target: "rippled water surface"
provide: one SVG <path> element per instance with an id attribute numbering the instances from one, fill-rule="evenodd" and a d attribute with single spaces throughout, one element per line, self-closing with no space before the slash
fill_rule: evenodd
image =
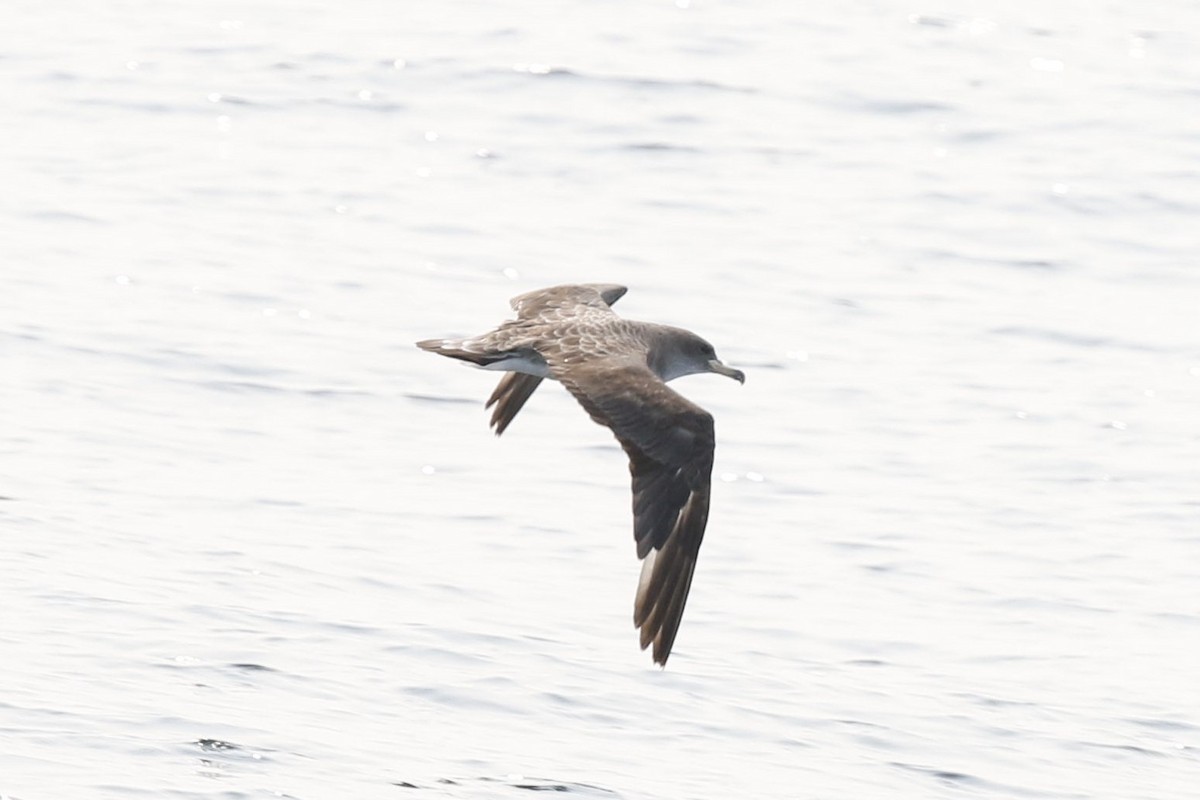
<path id="1" fill-rule="evenodd" d="M 0 542 L 0 795 L 7 798 L 495 798 L 547 791 L 597 798 L 1191 798 L 1200 779 L 1200 202 L 1200 13 L 1193 4 L 988 3 L 912 6 L 863 0 L 826 7 L 768 2 L 128 3 L 14 3 L 0 60 L 6 110 L 0 203 Z M 624 454 L 557 385 L 544 387 L 501 440 L 489 434 L 482 404 L 496 379 L 413 348 L 416 338 L 483 332 L 506 317 L 510 295 L 571 280 L 627 283 L 620 314 L 694 328 L 748 375 L 746 385 L 704 375 L 673 384 L 716 416 L 718 440 L 713 512 L 687 612 L 668 670 L 639 651 L 630 616 L 636 575 Z"/>

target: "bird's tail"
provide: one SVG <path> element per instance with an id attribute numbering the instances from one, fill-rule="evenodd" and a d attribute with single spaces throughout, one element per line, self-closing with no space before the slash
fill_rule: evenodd
<path id="1" fill-rule="evenodd" d="M 424 350 L 484 367 L 507 358 L 508 354 L 486 350 L 479 339 L 429 339 L 416 342 L 417 346 Z"/>

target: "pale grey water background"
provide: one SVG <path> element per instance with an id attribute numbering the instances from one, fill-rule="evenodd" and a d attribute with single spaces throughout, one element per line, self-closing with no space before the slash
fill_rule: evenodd
<path id="1" fill-rule="evenodd" d="M 1200 784 L 1200 182 L 1200 10 L 1192 3 L 787 4 L 770 2 L 410 3 L 10 3 L 0 50 L 5 189 L 0 198 L 0 542 L 0 794 L 7 798 L 523 798 L 533 788 L 616 798 L 1192 798 Z M 624 315 L 693 327 L 749 375 L 745 387 L 708 375 L 675 384 L 716 415 L 719 440 L 713 515 L 684 625 L 666 672 L 638 651 L 630 617 L 636 575 L 623 455 L 559 387 L 545 386 L 501 441 L 490 435 L 481 405 L 495 379 L 415 350 L 415 338 L 482 331 L 505 318 L 510 295 L 577 279 L 625 282 Z"/>

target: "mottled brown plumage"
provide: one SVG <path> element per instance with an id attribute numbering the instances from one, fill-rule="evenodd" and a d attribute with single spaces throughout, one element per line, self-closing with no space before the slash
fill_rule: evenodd
<path id="1" fill-rule="evenodd" d="M 620 319 L 610 308 L 627 290 L 611 283 L 557 286 L 521 295 L 510 302 L 518 317 L 481 336 L 462 340 L 427 340 L 417 343 L 421 348 L 490 369 L 508 371 L 486 403 L 495 409 L 490 423 L 498 436 L 505 430 L 545 377 L 562 383 L 596 422 L 610 428 L 629 457 L 632 486 L 635 543 L 643 566 L 635 601 L 634 622 L 640 628 L 642 649 L 653 645 L 653 659 L 664 666 L 671 651 L 685 606 L 707 522 L 715 441 L 713 419 L 708 413 L 667 386 L 665 381 L 696 372 L 715 372 L 744 382 L 744 374 L 719 362 L 710 343 L 684 329 Z"/>

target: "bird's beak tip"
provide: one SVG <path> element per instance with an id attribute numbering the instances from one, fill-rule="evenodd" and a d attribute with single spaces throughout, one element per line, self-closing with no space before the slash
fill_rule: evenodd
<path id="1" fill-rule="evenodd" d="M 741 384 L 745 384 L 745 374 L 740 370 L 728 366 L 718 360 L 715 359 L 709 362 L 711 371 L 736 380 Z"/>

